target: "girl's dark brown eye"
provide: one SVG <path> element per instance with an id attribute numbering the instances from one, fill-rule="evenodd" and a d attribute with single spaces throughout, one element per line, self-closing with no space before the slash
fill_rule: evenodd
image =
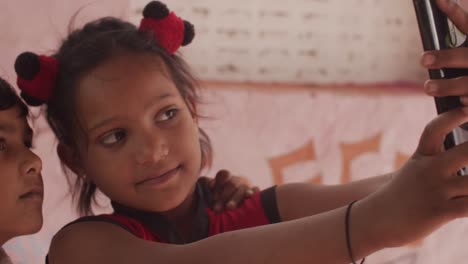
<path id="1" fill-rule="evenodd" d="M 110 146 L 119 142 L 125 138 L 126 136 L 126 132 L 122 130 L 118 130 L 111 132 L 102 137 L 101 142 L 102 144 L 106 146 Z"/>
<path id="2" fill-rule="evenodd" d="M 177 114 L 179 110 L 179 109 L 176 108 L 172 108 L 165 111 L 156 117 L 156 121 L 166 121 L 171 119 L 175 117 Z"/>

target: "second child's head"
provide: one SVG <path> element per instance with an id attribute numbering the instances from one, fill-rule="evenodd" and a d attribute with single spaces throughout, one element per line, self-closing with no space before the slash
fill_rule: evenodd
<path id="1" fill-rule="evenodd" d="M 28 123 L 28 109 L 7 82 L 0 78 L 0 246 L 8 240 L 16 236 L 31 234 L 39 231 L 42 226 L 43 218 L 42 213 L 43 191 L 43 185 L 41 175 L 41 159 L 31 151 L 33 133 Z"/>
<path id="2" fill-rule="evenodd" d="M 139 30 L 134 25 L 115 18 L 107 17 L 88 23 L 82 28 L 71 33 L 64 41 L 56 54 L 52 56 L 56 61 L 57 75 L 51 95 L 47 100 L 47 119 L 59 142 L 57 150 L 61 160 L 74 174 L 74 187 L 78 194 L 79 211 L 83 214 L 90 214 L 97 188 L 115 202 L 137 209 L 162 212 L 176 208 L 192 193 L 201 169 L 211 161 L 211 150 L 208 137 L 198 126 L 196 106 L 199 100 L 196 88 L 196 83 L 184 61 L 177 54 L 171 54 L 153 35 L 158 33 Z M 21 60 L 34 60 L 31 53 Z M 18 71 L 26 72 L 22 65 L 16 65 Z M 25 98 L 33 103 L 35 99 L 23 94 Z"/>

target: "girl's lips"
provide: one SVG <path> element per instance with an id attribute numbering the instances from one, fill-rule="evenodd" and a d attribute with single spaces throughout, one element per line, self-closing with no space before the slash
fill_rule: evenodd
<path id="1" fill-rule="evenodd" d="M 180 170 L 181 166 L 180 165 L 175 168 L 158 175 L 159 176 L 148 177 L 145 179 L 139 182 L 137 182 L 137 185 L 144 185 L 157 186 L 162 184 L 166 182 L 170 179 L 176 175 L 177 175 Z"/>
<path id="2" fill-rule="evenodd" d="M 36 186 L 35 186 L 32 188 L 27 192 L 19 196 L 21 197 L 18 198 L 22 199 L 43 201 L 44 192 L 42 186 L 38 186 L 40 185 Z"/>

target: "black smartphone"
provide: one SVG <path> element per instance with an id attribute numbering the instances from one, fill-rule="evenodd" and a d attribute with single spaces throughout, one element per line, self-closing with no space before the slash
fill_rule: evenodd
<path id="1" fill-rule="evenodd" d="M 433 50 L 438 50 L 449 49 L 463 46 L 467 47 L 467 36 L 458 29 L 437 6 L 434 0 L 413 0 L 415 10 L 424 51 Z M 468 140 L 468 123 L 465 123 L 448 134 L 444 142 L 444 147 L 447 149 L 460 144 Z M 468 75 L 468 69 L 443 68 L 445 69 L 429 70 L 429 77 L 432 79 L 448 79 Z M 457 108 L 462 106 L 458 97 L 454 96 L 446 97 L 435 97 L 435 102 L 438 114 Z M 468 175 L 468 170 L 466 167 L 457 173 L 461 175 Z"/>

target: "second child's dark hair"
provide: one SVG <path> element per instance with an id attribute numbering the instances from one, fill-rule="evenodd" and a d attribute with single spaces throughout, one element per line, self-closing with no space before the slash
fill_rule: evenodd
<path id="1" fill-rule="evenodd" d="M 76 99 L 79 80 L 86 74 L 117 55 L 128 54 L 145 54 L 157 57 L 164 63 L 167 71 L 194 117 L 198 117 L 196 107 L 199 102 L 199 96 L 197 92 L 197 83 L 184 60 L 177 55 L 169 55 L 154 39 L 150 33 L 141 32 L 132 24 L 116 18 L 107 17 L 86 24 L 83 28 L 72 32 L 63 42 L 57 53 L 53 55 L 59 63 L 59 72 L 57 78 L 57 83 L 52 96 L 47 103 L 47 121 L 61 144 L 65 145 L 78 153 L 78 149 L 76 137 L 83 137 L 83 130 L 78 126 L 79 122 L 76 110 Z M 96 201 L 95 195 L 97 190 L 96 184 L 83 180 L 83 175 L 72 175 L 67 172 L 67 178 L 72 190 L 73 197 L 77 204 L 79 215 L 92 215 L 92 206 Z M 202 157 L 202 168 L 210 164 L 212 157 L 212 150 L 209 138 L 205 132 L 199 128 Z"/>
<path id="2" fill-rule="evenodd" d="M 16 93 L 11 85 L 7 82 L 4 79 L 0 78 L 0 111 L 2 111 L 10 109 L 14 107 L 18 107 L 20 112 L 20 114 L 19 112 L 20 117 L 27 117 L 29 113 L 28 108 L 25 104 L 19 97 Z"/>

